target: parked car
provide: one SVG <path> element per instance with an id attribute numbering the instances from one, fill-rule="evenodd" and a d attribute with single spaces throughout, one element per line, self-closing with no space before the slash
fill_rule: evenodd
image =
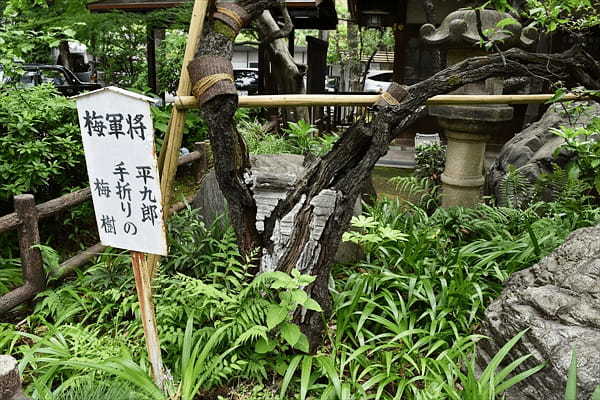
<path id="1" fill-rule="evenodd" d="M 99 89 L 103 86 L 99 84 L 82 82 L 68 69 L 59 65 L 31 64 L 23 64 L 21 67 L 24 71 L 17 83 L 17 86 L 26 87 L 40 85 L 46 83 L 52 83 L 60 93 L 66 96 L 72 96 L 87 91 Z M 2 77 L 2 82 L 7 82 L 10 78 L 6 77 Z"/>
<path id="2" fill-rule="evenodd" d="M 243 69 L 234 69 L 234 73 L 235 81 L 236 88 L 241 95 L 250 95 L 258 93 L 259 79 L 259 74 L 257 68 L 245 68 Z"/>
<path id="3" fill-rule="evenodd" d="M 363 90 L 366 92 L 374 92 L 378 93 L 382 92 L 387 91 L 393 80 L 393 71 L 387 70 L 380 70 L 378 71 L 372 71 L 368 73 L 365 82 Z"/>

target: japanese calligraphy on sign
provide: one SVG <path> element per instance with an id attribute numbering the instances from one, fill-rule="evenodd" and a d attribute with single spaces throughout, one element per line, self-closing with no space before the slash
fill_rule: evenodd
<path id="1" fill-rule="evenodd" d="M 152 99 L 114 87 L 109 87 L 85 94 L 76 97 L 80 125 L 92 195 L 100 238 L 103 245 L 151 254 L 167 255 L 167 248 L 165 230 L 162 213 L 159 177 L 154 148 L 154 134 L 149 103 Z"/>

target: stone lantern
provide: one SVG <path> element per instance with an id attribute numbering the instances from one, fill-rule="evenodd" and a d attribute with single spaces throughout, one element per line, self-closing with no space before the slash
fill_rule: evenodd
<path id="1" fill-rule="evenodd" d="M 481 193 L 484 182 L 484 164 L 486 143 L 491 136 L 500 132 L 513 117 L 513 108 L 507 105 L 462 105 L 460 106 L 429 106 L 429 114 L 438 118 L 439 123 L 445 130 L 448 142 L 447 158 L 445 170 L 442 176 L 443 189 L 442 200 L 442 207 L 461 206 L 473 206 L 481 201 Z M 444 49 L 448 55 L 448 65 L 453 65 L 471 57 L 489 54 L 480 46 L 481 40 L 477 26 L 476 11 L 468 9 L 461 9 L 448 15 L 437 30 L 432 24 L 423 25 L 420 30 L 421 38 L 426 44 Z M 520 46 L 529 47 L 533 45 L 537 36 L 537 31 L 533 28 L 524 28 L 516 22 L 501 29 L 497 29 L 498 22 L 512 16 L 493 10 L 481 10 L 482 32 L 493 32 L 488 35 L 503 49 Z M 490 78 L 484 81 L 468 84 L 453 92 L 453 94 L 503 94 L 503 78 Z"/>

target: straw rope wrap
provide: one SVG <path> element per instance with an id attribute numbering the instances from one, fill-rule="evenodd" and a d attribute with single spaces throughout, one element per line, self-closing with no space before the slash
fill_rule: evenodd
<path id="1" fill-rule="evenodd" d="M 244 8 L 234 3 L 218 3 L 216 11 L 213 15 L 214 19 L 224 24 L 232 30 L 233 39 L 239 34 L 239 33 L 247 24 L 250 18 L 250 17 Z"/>
<path id="2" fill-rule="evenodd" d="M 223 95 L 237 95 L 237 91 L 234 82 L 234 77 L 233 68 L 230 60 L 226 58 L 217 56 L 202 56 L 198 57 L 188 64 L 188 69 L 190 78 L 193 83 L 192 93 L 198 100 L 198 104 L 201 106 L 216 96 Z"/>
<path id="3" fill-rule="evenodd" d="M 375 104 L 375 106 L 383 107 L 393 105 L 399 105 L 402 100 L 409 94 L 405 86 L 400 85 L 397 83 L 393 82 L 390 86 L 387 91 L 382 93 L 379 100 Z"/>
<path id="4" fill-rule="evenodd" d="M 192 91 L 193 95 L 198 98 L 202 97 L 209 89 L 219 82 L 225 80 L 229 81 L 234 82 L 234 79 L 232 75 L 224 73 L 219 73 L 221 74 L 216 74 L 207 76 L 201 79 L 194 84 Z"/>

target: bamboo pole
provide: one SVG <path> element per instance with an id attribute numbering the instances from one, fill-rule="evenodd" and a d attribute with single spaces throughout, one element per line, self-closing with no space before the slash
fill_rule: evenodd
<path id="1" fill-rule="evenodd" d="M 370 106 L 380 99 L 381 95 L 310 95 L 273 95 L 239 96 L 239 106 L 247 108 L 264 107 L 287 107 L 310 106 Z M 535 94 L 533 95 L 439 95 L 431 98 L 427 101 L 427 105 L 465 105 L 488 104 L 527 104 L 544 103 L 553 98 L 554 94 Z M 175 100 L 175 108 L 183 110 L 198 108 L 196 97 L 191 96 L 178 96 Z M 585 100 L 589 98 L 573 94 L 567 94 L 560 101 Z"/>
<path id="2" fill-rule="evenodd" d="M 140 306 L 140 311 L 144 333 L 148 356 L 152 369 L 153 381 L 163 391 L 166 378 L 162 361 L 161 353 L 152 295 L 152 288 L 151 284 L 152 278 L 147 264 L 147 260 L 144 253 L 136 252 L 131 252 L 132 264 L 135 280 L 138 299 Z"/>
<path id="3" fill-rule="evenodd" d="M 176 174 L 179 151 L 182 141 L 185 118 L 185 111 L 177 107 L 173 107 L 168 129 L 163 148 L 159 157 L 159 167 L 161 171 L 161 186 L 163 213 L 164 219 L 168 218 L 169 211 L 168 207 L 170 200 L 173 182 Z M 194 57 L 204 26 L 204 22 L 209 4 L 209 0 L 195 0 L 188 34 L 188 38 L 184 55 L 177 94 L 179 96 L 188 96 L 191 94 L 192 84 L 187 69 L 187 65 Z M 148 265 L 150 276 L 153 276 L 160 257 L 156 255 L 148 255 Z"/>

